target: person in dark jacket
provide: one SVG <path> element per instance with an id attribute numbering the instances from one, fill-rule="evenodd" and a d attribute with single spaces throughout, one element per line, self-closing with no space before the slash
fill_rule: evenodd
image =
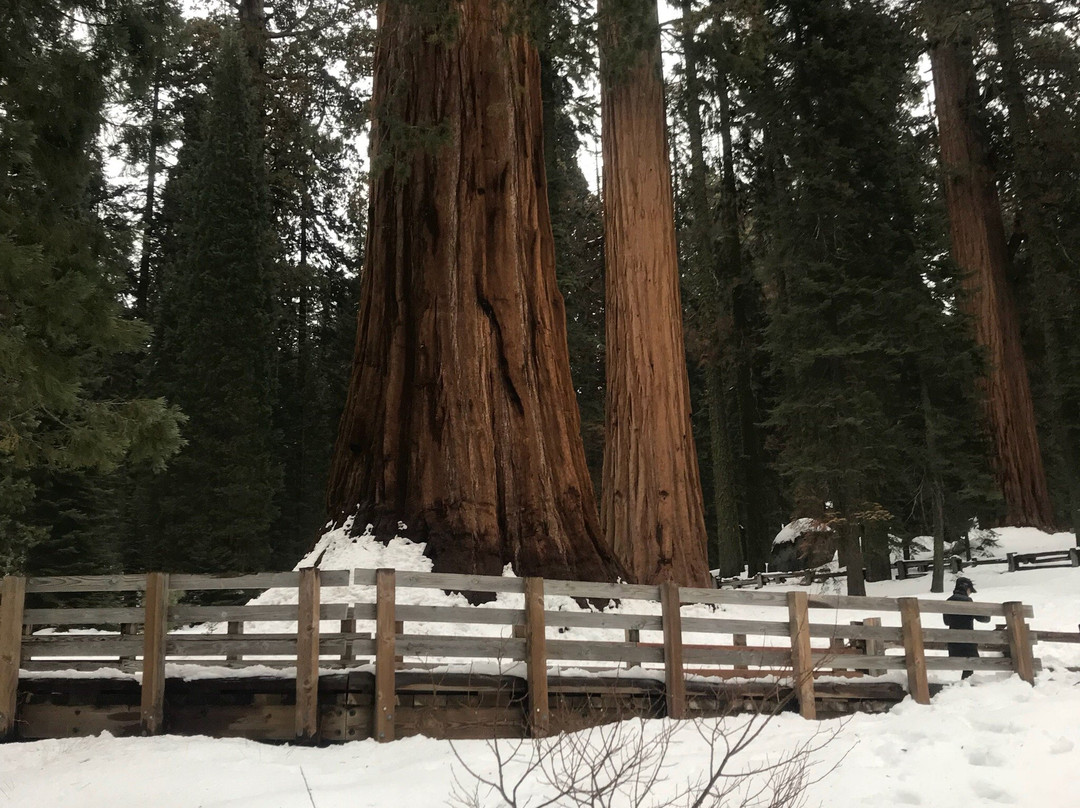
<path id="1" fill-rule="evenodd" d="M 976 616 L 945 613 L 943 616 L 945 624 L 951 629 L 969 631 L 974 629 L 973 623 L 976 619 L 981 622 L 990 622 L 990 616 Z M 973 582 L 968 577 L 960 577 L 956 579 L 953 594 L 946 600 L 950 601 L 972 603 L 970 595 L 976 592 Z M 977 643 L 961 642 L 948 642 L 948 657 L 962 657 L 979 658 Z M 961 678 L 965 679 L 973 675 L 973 670 L 964 670 Z"/>

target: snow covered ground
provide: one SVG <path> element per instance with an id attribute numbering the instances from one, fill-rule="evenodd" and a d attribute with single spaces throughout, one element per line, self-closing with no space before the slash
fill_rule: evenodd
<path id="1" fill-rule="evenodd" d="M 749 770 L 782 758 L 803 743 L 821 743 L 823 731 L 836 734 L 812 757 L 811 780 L 803 793 L 808 806 L 1030 806 L 1034 808 L 1072 808 L 1080 803 L 1076 785 L 1080 768 L 1080 673 L 1066 669 L 1080 666 L 1080 646 L 1041 644 L 1036 651 L 1045 664 L 1034 688 L 1002 673 L 980 673 L 960 684 L 955 673 L 938 675 L 949 685 L 926 707 L 907 700 L 886 715 L 857 715 L 846 721 L 808 722 L 791 713 L 777 716 L 732 767 Z M 154 808 L 347 808 L 447 805 L 455 777 L 470 781 L 453 749 L 472 770 L 489 777 L 497 770 L 489 746 L 479 741 L 450 743 L 415 737 L 383 745 L 367 741 L 320 749 L 273 746 L 244 741 L 185 737 L 121 738 L 101 737 L 0 745 L 0 806 Z M 1080 569 L 1025 570 L 1011 574 L 996 566 L 971 569 L 981 601 L 1021 600 L 1034 606 L 1034 630 L 1076 631 L 1080 618 Z M 661 782 L 644 805 L 662 805 L 680 786 L 707 773 L 709 750 L 696 725 L 654 721 L 624 725 L 627 741 L 644 732 L 648 748 L 656 748 L 667 727 L 673 731 Z M 386 548 L 336 535 L 326 539 L 324 569 L 386 566 L 425 568 L 414 547 L 396 541 Z M 1031 529 L 1002 530 L 997 554 L 1072 547 L 1072 534 L 1048 536 Z M 870 595 L 931 597 L 927 578 L 869 584 Z M 525 784 L 519 805 L 538 804 L 545 791 L 540 783 Z M 290 597 L 284 592 L 268 592 L 261 602 L 282 602 Z M 721 727 L 733 733 L 746 718 L 728 719 Z M 499 799 L 481 792 L 481 806 L 501 806 Z"/>

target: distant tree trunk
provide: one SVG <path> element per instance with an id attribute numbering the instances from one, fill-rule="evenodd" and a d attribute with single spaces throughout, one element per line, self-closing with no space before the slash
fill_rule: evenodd
<path id="1" fill-rule="evenodd" d="M 923 417 L 926 454 L 931 493 L 933 534 L 933 565 L 931 587 L 931 593 L 940 593 L 944 591 L 944 548 L 945 540 L 944 487 L 938 468 L 941 459 L 938 452 L 936 431 L 934 426 L 932 405 L 928 385 L 920 372 L 920 394 Z M 905 558 L 909 558 L 909 553 L 905 553 Z"/>
<path id="2" fill-rule="evenodd" d="M 709 197 L 700 107 L 701 84 L 697 67 L 698 44 L 689 3 L 684 3 L 682 32 L 685 76 L 685 114 L 690 148 L 688 186 L 692 223 L 690 229 L 693 256 L 699 272 L 712 282 L 707 318 L 711 317 L 714 327 L 705 331 L 710 344 L 705 356 L 714 504 L 716 514 L 717 564 L 721 576 L 729 577 L 742 574 L 744 565 L 739 515 L 739 468 L 735 450 L 736 436 L 729 424 L 729 404 L 727 372 L 736 365 L 726 357 L 731 345 L 731 276 L 739 268 L 720 264 L 712 241 L 713 219 Z"/>
<path id="3" fill-rule="evenodd" d="M 140 224 L 141 236 L 141 245 L 138 275 L 136 279 L 135 312 L 138 317 L 146 318 L 149 312 L 152 254 L 154 244 L 157 174 L 160 166 L 159 151 L 161 137 L 160 124 L 160 66 L 156 66 L 152 90 L 151 112 L 148 131 L 147 177 L 144 194 L 143 210 Z"/>
<path id="4" fill-rule="evenodd" d="M 1050 218 L 1041 199 L 1039 173 L 1045 174 L 1040 163 L 1041 148 L 1034 142 L 1030 115 L 1019 63 L 1019 57 L 1011 4 L 1006 0 L 991 0 L 995 42 L 1001 70 L 1001 91 L 1008 114 L 1008 129 L 1013 148 L 1014 187 L 1018 205 L 1015 239 L 1026 241 L 1031 260 L 1036 300 L 1061 299 L 1062 291 L 1055 278 L 1067 277 L 1073 267 L 1061 265 L 1061 250 Z M 1069 375 L 1062 358 L 1058 323 L 1049 311 L 1034 310 L 1028 313 L 1036 321 L 1042 337 L 1044 382 L 1048 395 L 1046 432 L 1058 456 L 1058 469 L 1065 482 L 1060 498 L 1070 504 L 1069 515 L 1072 528 L 1080 543 L 1080 464 L 1077 459 L 1080 443 L 1069 427 L 1070 396 L 1064 389 L 1062 377 Z"/>
<path id="5" fill-rule="evenodd" d="M 601 99 L 603 132 L 606 283 L 607 406 L 602 505 L 603 532 L 634 581 L 645 582 L 673 581 L 690 586 L 709 586 L 702 493 L 690 421 L 689 386 L 685 360 L 670 168 L 669 164 L 657 13 L 654 0 L 601 0 Z"/>
<path id="6" fill-rule="evenodd" d="M 979 100 L 970 46 L 959 38 L 938 36 L 932 29 L 930 53 L 936 101 L 944 190 L 951 228 L 952 255 L 964 277 L 965 304 L 975 323 L 977 343 L 985 350 L 987 363 L 985 385 L 987 413 L 995 449 L 995 470 L 1006 505 L 1006 524 L 1051 528 L 1053 517 L 1037 432 L 1026 363 L 1020 340 L 1018 318 L 1007 279 L 1008 251 L 997 191 L 974 115 Z"/>
<path id="7" fill-rule="evenodd" d="M 535 48 L 513 24 L 511 4 L 497 0 L 461 0 L 438 12 L 410 3 L 383 3 L 379 8 L 373 103 L 371 208 L 354 365 L 329 479 L 328 507 L 337 524 L 355 515 L 354 532 L 373 522 L 376 535 L 385 539 L 400 531 L 422 543 L 438 571 L 499 574 L 507 563 L 519 574 L 610 581 L 622 573 L 601 536 L 580 436 L 579 417 L 570 377 L 564 308 L 556 286 L 542 144 L 539 62 Z"/>

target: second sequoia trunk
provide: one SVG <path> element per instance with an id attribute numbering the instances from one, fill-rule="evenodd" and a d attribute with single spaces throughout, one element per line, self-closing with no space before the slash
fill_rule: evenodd
<path id="1" fill-rule="evenodd" d="M 996 186 L 974 117 L 978 99 L 970 44 L 955 36 L 936 36 L 932 29 L 930 54 L 933 73 L 945 197 L 949 215 L 953 258 L 963 274 L 966 306 L 975 323 L 977 343 L 985 350 L 987 366 L 985 380 L 986 407 L 995 450 L 995 470 L 1006 503 L 1006 524 L 1051 528 L 1053 517 L 1037 432 L 1025 357 L 1021 346 L 1018 318 L 1006 272 L 1009 256 Z"/>
<path id="2" fill-rule="evenodd" d="M 691 586 L 709 586 L 702 493 L 690 422 L 689 386 L 685 360 L 672 194 L 656 6 L 652 0 L 601 0 L 601 28 L 603 159 L 606 284 L 607 406 L 602 511 L 605 535 L 634 581 L 652 583 L 668 580 Z"/>
<path id="3" fill-rule="evenodd" d="M 563 301 L 556 287 L 543 158 L 538 55 L 524 33 L 512 28 L 510 4 L 496 0 L 465 0 L 446 4 L 385 3 L 380 7 L 374 90 L 373 165 L 369 234 L 352 379 L 333 458 L 328 494 L 330 513 L 339 523 L 354 515 L 358 531 L 371 521 L 378 537 L 393 537 L 401 520 L 410 539 L 424 541 L 437 571 L 499 574 L 508 562 L 518 574 L 612 581 L 620 571 L 602 540 L 579 431 L 579 417 L 570 378 Z"/>

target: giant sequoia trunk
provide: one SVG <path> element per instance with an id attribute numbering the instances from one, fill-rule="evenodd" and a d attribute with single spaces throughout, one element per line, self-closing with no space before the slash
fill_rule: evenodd
<path id="1" fill-rule="evenodd" d="M 1006 275 L 1009 255 L 996 187 L 974 116 L 979 101 L 970 47 L 958 39 L 941 37 L 932 42 L 930 52 L 935 93 L 944 188 L 951 229 L 952 256 L 964 275 L 965 303 L 975 323 L 977 343 L 984 349 L 987 365 L 984 381 L 988 418 L 995 449 L 995 470 L 1007 509 L 1006 524 L 1050 528 L 1053 517 L 1035 423 L 1031 391 L 1019 331 L 1018 318 Z"/>
<path id="2" fill-rule="evenodd" d="M 671 180 L 667 146 L 659 34 L 654 0 L 601 0 L 601 24 L 603 159 L 606 279 L 606 439 L 601 510 L 605 536 L 635 582 L 672 580 L 685 585 L 709 585 L 702 493 L 690 422 L 689 389 L 684 350 Z"/>
<path id="3" fill-rule="evenodd" d="M 420 4 L 389 2 L 380 6 L 374 89 L 373 166 L 369 231 L 354 366 L 330 474 L 327 505 L 338 524 L 353 515 L 358 531 L 371 521 L 379 537 L 393 537 L 401 520 L 410 539 L 425 541 L 436 570 L 498 574 L 508 562 L 521 575 L 613 580 L 620 571 L 602 541 L 579 431 L 579 418 L 570 378 L 563 301 L 556 287 L 543 158 L 538 55 L 528 40 L 509 26 L 510 4 L 496 0 L 458 0 L 436 13 Z"/>

